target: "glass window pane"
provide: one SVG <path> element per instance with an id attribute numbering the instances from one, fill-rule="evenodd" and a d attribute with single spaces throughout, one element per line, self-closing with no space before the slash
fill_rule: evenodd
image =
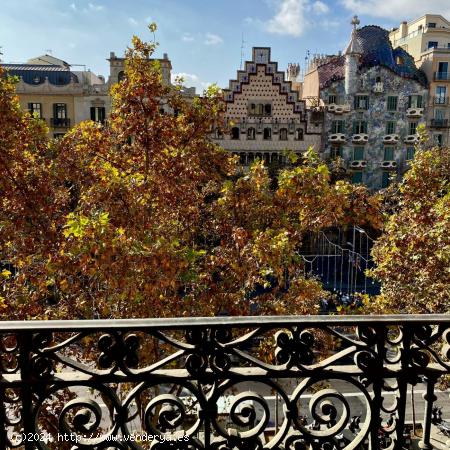
<path id="1" fill-rule="evenodd" d="M 362 183 L 363 174 L 362 171 L 355 171 L 357 172 L 353 172 L 352 177 L 352 183 L 355 184 Z"/>
<path id="2" fill-rule="evenodd" d="M 363 160 L 364 158 L 364 147 L 354 147 L 354 160 Z"/>
<path id="3" fill-rule="evenodd" d="M 384 152 L 384 160 L 386 161 L 390 161 L 394 160 L 394 149 L 391 147 L 385 147 Z"/>

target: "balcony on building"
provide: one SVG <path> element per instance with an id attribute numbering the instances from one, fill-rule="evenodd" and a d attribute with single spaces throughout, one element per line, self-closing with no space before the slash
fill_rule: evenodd
<path id="1" fill-rule="evenodd" d="M 408 107 L 406 111 L 406 116 L 409 118 L 418 118 L 423 116 L 423 108 L 418 108 Z"/>
<path id="2" fill-rule="evenodd" d="M 434 80 L 437 81 L 450 81 L 450 72 L 435 72 L 434 75 Z"/>
<path id="3" fill-rule="evenodd" d="M 437 96 L 433 97 L 433 104 L 436 105 L 448 105 L 449 101 L 449 98 L 444 96 Z"/>
<path id="4" fill-rule="evenodd" d="M 431 127 L 436 128 L 446 128 L 449 126 L 449 122 L 448 119 L 431 119 L 430 124 Z"/>
<path id="5" fill-rule="evenodd" d="M 364 133 L 356 133 L 352 135 L 352 143 L 359 144 L 364 144 L 368 143 L 369 139 L 369 138 L 368 134 Z"/>
<path id="6" fill-rule="evenodd" d="M 69 128 L 70 126 L 70 119 L 68 118 L 51 118 L 50 121 L 50 125 L 54 128 Z"/>
<path id="7" fill-rule="evenodd" d="M 307 449 L 371 449 L 448 448 L 437 443 L 448 438 L 438 432 L 448 424 L 448 392 L 439 389 L 439 383 L 450 376 L 449 343 L 450 316 L 446 315 L 382 315 L 372 316 L 344 315 L 235 317 L 1 322 L 2 362 L 0 373 L 2 427 L 0 431 L 0 449 L 136 449 Z"/>
<path id="8" fill-rule="evenodd" d="M 396 169 L 398 164 L 397 163 L 395 160 L 385 160 L 383 161 L 382 161 L 380 165 L 381 165 L 382 169 L 389 170 L 394 170 Z"/>
<path id="9" fill-rule="evenodd" d="M 328 136 L 328 141 L 331 143 L 335 143 L 337 144 L 342 143 L 342 144 L 346 142 L 346 135 L 342 133 L 333 133 Z"/>

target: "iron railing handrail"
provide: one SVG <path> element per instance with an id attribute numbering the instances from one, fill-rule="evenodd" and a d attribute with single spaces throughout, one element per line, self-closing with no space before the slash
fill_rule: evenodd
<path id="1" fill-rule="evenodd" d="M 394 314 L 390 315 L 311 315 L 299 316 L 295 315 L 285 316 L 231 316 L 209 317 L 167 318 L 106 319 L 84 320 L 36 320 L 14 321 L 0 321 L 0 331 L 4 332 L 11 331 L 70 331 L 129 328 L 134 330 L 148 328 L 165 329 L 189 327 L 205 327 L 228 326 L 242 328 L 259 325 L 292 325 L 296 324 L 321 325 L 339 325 L 343 324 L 362 325 L 370 325 L 383 324 L 387 325 L 418 324 L 450 324 L 450 314 Z"/>

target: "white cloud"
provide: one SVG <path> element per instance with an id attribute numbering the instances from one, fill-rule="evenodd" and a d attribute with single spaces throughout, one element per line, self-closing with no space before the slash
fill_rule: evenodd
<path id="1" fill-rule="evenodd" d="M 286 35 L 297 37 L 303 34 L 308 25 L 308 22 L 305 16 L 305 12 L 308 5 L 307 0 L 278 0 L 278 10 L 275 16 L 267 22 L 266 28 L 270 33 Z"/>
<path id="2" fill-rule="evenodd" d="M 183 86 L 188 87 L 195 87 L 198 93 L 200 93 L 213 83 L 207 82 L 200 79 L 196 74 L 191 74 L 182 72 L 180 73 L 172 73 L 171 77 L 173 82 L 175 82 L 176 78 L 181 77 L 183 80 Z"/>
<path id="3" fill-rule="evenodd" d="M 100 11 L 104 9 L 104 6 L 100 5 L 97 5 L 93 3 L 88 3 L 88 6 L 89 10 L 94 11 Z"/>
<path id="4" fill-rule="evenodd" d="M 340 20 L 335 20 L 323 19 L 325 20 L 321 20 L 319 24 L 321 27 L 325 29 L 336 28 L 340 26 L 342 26 L 342 22 L 338 21 Z"/>
<path id="5" fill-rule="evenodd" d="M 327 4 L 319 0 L 316 0 L 312 5 L 312 9 L 314 13 L 319 14 L 325 14 L 329 12 L 331 10 L 330 9 Z"/>
<path id="6" fill-rule="evenodd" d="M 206 33 L 204 43 L 207 45 L 217 45 L 223 43 L 223 39 L 218 35 L 210 33 Z"/>
<path id="7" fill-rule="evenodd" d="M 72 3 L 69 5 L 70 7 L 73 11 L 77 11 L 77 7 L 75 3 Z"/>
<path id="8" fill-rule="evenodd" d="M 133 26 L 137 26 L 138 25 L 138 21 L 132 17 L 129 17 L 128 19 L 128 23 Z"/>
<path id="9" fill-rule="evenodd" d="M 184 33 L 181 38 L 182 41 L 185 42 L 192 42 L 196 39 L 189 33 Z"/>
<path id="10" fill-rule="evenodd" d="M 397 16 L 399 24 L 403 20 L 410 20 L 421 16 L 427 13 L 441 14 L 445 17 L 450 17 L 450 2 L 446 0 L 392 0 L 388 1 L 384 0 L 341 0 L 341 4 L 353 13 L 368 15 L 374 17 L 392 19 Z"/>

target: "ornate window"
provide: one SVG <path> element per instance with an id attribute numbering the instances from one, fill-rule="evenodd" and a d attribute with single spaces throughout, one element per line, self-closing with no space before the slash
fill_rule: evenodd
<path id="1" fill-rule="evenodd" d="M 362 183 L 363 176 L 363 172 L 361 171 L 354 171 L 352 175 L 352 183 L 354 184 L 358 184 Z"/>
<path id="2" fill-rule="evenodd" d="M 28 103 L 28 109 L 30 113 L 31 114 L 38 118 L 42 118 L 42 104 L 40 103 Z"/>
<path id="3" fill-rule="evenodd" d="M 418 123 L 416 122 L 410 122 L 409 125 L 408 135 L 412 135 L 416 134 L 417 127 Z"/>
<path id="4" fill-rule="evenodd" d="M 364 160 L 364 147 L 363 147 L 357 146 L 359 147 L 354 147 L 353 156 L 353 160 L 357 161 Z"/>
<path id="5" fill-rule="evenodd" d="M 279 140 L 287 141 L 288 139 L 288 130 L 285 128 L 281 128 L 279 131 Z"/>
<path id="6" fill-rule="evenodd" d="M 385 147 L 384 150 L 384 161 L 393 161 L 394 159 L 394 148 L 392 147 Z"/>
<path id="7" fill-rule="evenodd" d="M 355 109 L 366 110 L 368 110 L 369 104 L 369 97 L 366 95 L 359 95 L 355 96 Z"/>
<path id="8" fill-rule="evenodd" d="M 367 122 L 365 121 L 354 121 L 353 124 L 353 134 L 358 134 L 362 133 L 366 134 L 367 132 Z"/>
<path id="9" fill-rule="evenodd" d="M 295 132 L 295 140 L 297 140 L 302 141 L 304 138 L 304 134 L 303 129 L 299 128 L 297 128 Z"/>
<path id="10" fill-rule="evenodd" d="M 263 139 L 266 140 L 271 140 L 272 136 L 272 132 L 271 128 L 266 127 L 263 131 Z"/>
<path id="11" fill-rule="evenodd" d="M 247 129 L 247 140 L 255 140 L 256 131 L 255 128 L 251 127 Z"/>
<path id="12" fill-rule="evenodd" d="M 387 110 L 390 111 L 397 111 L 398 99 L 398 97 L 396 96 L 388 96 L 387 101 Z"/>
<path id="13" fill-rule="evenodd" d="M 345 133 L 345 129 L 344 122 L 343 120 L 333 120 L 331 125 L 331 133 Z"/>
<path id="14" fill-rule="evenodd" d="M 386 171 L 383 171 L 382 174 L 382 182 L 381 187 L 383 188 L 387 188 L 389 185 L 391 180 L 390 179 L 390 172 Z"/>
<path id="15" fill-rule="evenodd" d="M 387 121 L 386 124 L 386 134 L 394 134 L 396 129 L 396 122 L 394 121 Z"/>

